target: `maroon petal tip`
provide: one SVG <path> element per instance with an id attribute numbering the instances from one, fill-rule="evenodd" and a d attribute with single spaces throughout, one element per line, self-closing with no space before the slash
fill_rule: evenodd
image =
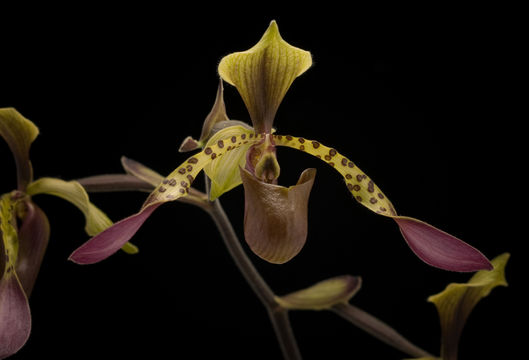
<path id="1" fill-rule="evenodd" d="M 105 259 L 119 250 L 123 245 L 129 241 L 152 213 L 160 204 L 155 204 L 146 207 L 136 214 L 122 220 L 118 222 L 92 238 L 76 250 L 70 255 L 69 260 L 78 264 L 91 264 L 96 263 Z"/>
<path id="2" fill-rule="evenodd" d="M 394 217 L 406 241 L 414 253 L 423 261 L 432 266 L 451 271 L 464 272 L 472 272 L 482 270 L 492 270 L 493 266 L 490 262 L 480 251 L 459 239 L 428 224 L 413 218 L 403 217 Z"/>

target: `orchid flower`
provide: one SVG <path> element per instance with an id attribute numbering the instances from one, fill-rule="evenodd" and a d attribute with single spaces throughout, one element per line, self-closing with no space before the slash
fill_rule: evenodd
<path id="1" fill-rule="evenodd" d="M 108 217 L 90 202 L 84 188 L 75 181 L 68 182 L 53 178 L 42 178 L 34 181 L 31 163 L 29 159 L 30 146 L 38 135 L 38 129 L 34 124 L 12 108 L 1 108 L 0 113 L 0 135 L 7 143 L 14 156 L 17 170 L 17 189 L 0 196 L 0 360 L 15 353 L 25 344 L 31 332 L 31 316 L 28 300 L 36 280 L 48 243 L 50 232 L 50 226 L 46 215 L 33 201 L 31 196 L 39 194 L 51 194 L 62 198 L 72 203 L 82 211 L 86 219 L 86 232 L 92 236 L 113 224 Z M 124 250 L 131 252 L 137 251 L 133 245 L 126 244 Z"/>
<path id="2" fill-rule="evenodd" d="M 205 123 L 199 141 L 187 138 L 182 145 L 181 150 L 191 150 L 201 147 L 201 151 L 191 156 L 166 177 L 147 198 L 139 212 L 119 222 L 90 240 L 75 251 L 69 259 L 79 263 L 95 263 L 113 254 L 131 238 L 159 205 L 187 196 L 193 181 L 201 170 L 205 171 L 212 183 L 210 201 L 242 183 L 245 194 L 244 234 L 246 241 L 253 252 L 270 263 L 285 263 L 298 254 L 304 246 L 307 236 L 307 217 L 309 196 L 315 177 L 316 169 L 308 169 L 303 172 L 294 186 L 284 187 L 277 184 L 280 169 L 276 154 L 277 146 L 286 146 L 316 157 L 335 169 L 343 176 L 346 186 L 356 201 L 378 215 L 396 221 L 405 240 L 414 253 L 425 262 L 438 268 L 455 271 L 474 271 L 491 268 L 491 264 L 481 252 L 459 239 L 417 219 L 399 215 L 388 198 L 381 190 L 355 163 L 332 147 L 327 146 L 319 141 L 275 133 L 273 127 L 276 111 L 294 79 L 311 67 L 312 59 L 309 52 L 290 45 L 281 37 L 276 21 L 272 22 L 258 43 L 247 51 L 233 53 L 223 58 L 218 65 L 218 72 L 222 80 L 236 87 L 248 110 L 253 127 L 236 122 L 227 121 L 222 95 L 222 82 L 219 88 L 217 100 Z"/>

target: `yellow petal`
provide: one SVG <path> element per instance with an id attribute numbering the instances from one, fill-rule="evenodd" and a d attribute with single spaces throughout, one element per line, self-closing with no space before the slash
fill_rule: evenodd
<path id="1" fill-rule="evenodd" d="M 28 195 L 47 194 L 59 197 L 71 203 L 81 211 L 85 217 L 86 221 L 85 231 L 88 235 L 93 236 L 110 227 L 113 223 L 102 211 L 89 201 L 88 195 L 82 186 L 77 181 L 64 181 L 60 179 L 52 178 L 41 178 L 30 184 L 27 190 Z M 130 254 L 138 252 L 137 248 L 131 244 L 126 244 L 123 248 L 124 251 Z"/>
<path id="2" fill-rule="evenodd" d="M 256 132 L 270 132 L 276 112 L 284 96 L 295 78 L 307 70 L 312 64 L 311 53 L 293 46 L 282 39 L 276 22 L 272 21 L 265 33 L 257 44 L 247 51 L 233 53 L 223 58 L 219 64 L 218 71 L 222 79 L 236 87 L 244 101 L 248 110 Z"/>
<path id="3" fill-rule="evenodd" d="M 447 286 L 445 290 L 438 294 L 429 297 L 428 301 L 434 303 L 438 311 L 441 323 L 442 339 L 441 357 L 451 359 L 457 357 L 457 350 L 460 336 L 465 323 L 474 306 L 484 297 L 488 295 L 492 289 L 498 286 L 507 286 L 504 270 L 510 254 L 505 253 L 492 260 L 493 270 L 489 271 L 482 270 L 478 272 L 472 277 L 468 283 L 453 283 Z"/>

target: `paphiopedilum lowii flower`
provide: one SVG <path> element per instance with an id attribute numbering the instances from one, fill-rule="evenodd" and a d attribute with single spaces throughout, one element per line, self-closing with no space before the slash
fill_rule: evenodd
<path id="1" fill-rule="evenodd" d="M 218 96 L 213 110 L 205 124 L 199 142 L 188 137 L 180 149 L 187 150 L 202 147 L 202 151 L 190 157 L 162 181 L 150 195 L 138 213 L 121 221 L 83 245 L 72 254 L 71 260 L 81 263 L 93 263 L 106 258 L 128 241 L 157 207 L 164 203 L 186 196 L 195 177 L 203 169 L 212 181 L 211 200 L 242 183 L 245 191 L 245 215 L 244 220 L 245 238 L 250 247 L 258 256 L 272 263 L 283 263 L 291 259 L 302 249 L 307 237 L 307 214 L 308 198 L 316 174 L 316 169 L 308 169 L 303 172 L 297 184 L 287 188 L 276 184 L 280 170 L 276 155 L 276 146 L 284 146 L 296 149 L 321 159 L 340 173 L 354 199 L 373 212 L 396 221 L 406 241 L 417 256 L 430 265 L 453 271 L 474 271 L 482 269 L 491 269 L 491 264 L 484 255 L 468 244 L 420 220 L 398 215 L 394 207 L 387 197 L 356 164 L 333 148 L 324 145 L 319 141 L 274 133 L 272 127 L 276 112 L 286 92 L 294 80 L 312 65 L 311 53 L 290 45 L 282 39 L 275 21 L 273 21 L 259 42 L 249 50 L 228 55 L 221 60 L 218 67 L 220 77 L 237 88 L 249 112 L 253 127 L 226 122 L 222 96 Z M 222 129 L 212 135 L 211 129 L 218 125 Z M 222 94 L 222 84 L 218 90 Z"/>
<path id="2" fill-rule="evenodd" d="M 32 200 L 31 196 L 45 193 L 60 197 L 72 203 L 82 211 L 86 218 L 86 232 L 92 236 L 113 224 L 108 217 L 91 203 L 83 187 L 77 182 L 68 182 L 53 178 L 42 178 L 34 181 L 31 163 L 29 159 L 30 146 L 38 135 L 38 129 L 34 124 L 12 108 L 1 108 L 0 113 L 0 135 L 7 143 L 14 156 L 17 170 L 17 189 L 0 196 L 0 359 L 10 356 L 21 348 L 28 339 L 31 329 L 31 318 L 28 300 L 34 286 L 48 243 L 50 232 L 49 223 L 45 214 Z M 126 244 L 124 249 L 130 252 L 136 252 L 134 245 Z"/>

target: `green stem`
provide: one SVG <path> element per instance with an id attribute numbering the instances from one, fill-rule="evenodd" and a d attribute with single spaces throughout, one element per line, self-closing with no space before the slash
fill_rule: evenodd
<path id="1" fill-rule="evenodd" d="M 413 357 L 435 357 L 410 342 L 388 325 L 380 320 L 360 309 L 348 303 L 334 305 L 331 310 L 340 316 L 344 318 L 363 330 L 387 344 Z"/>

